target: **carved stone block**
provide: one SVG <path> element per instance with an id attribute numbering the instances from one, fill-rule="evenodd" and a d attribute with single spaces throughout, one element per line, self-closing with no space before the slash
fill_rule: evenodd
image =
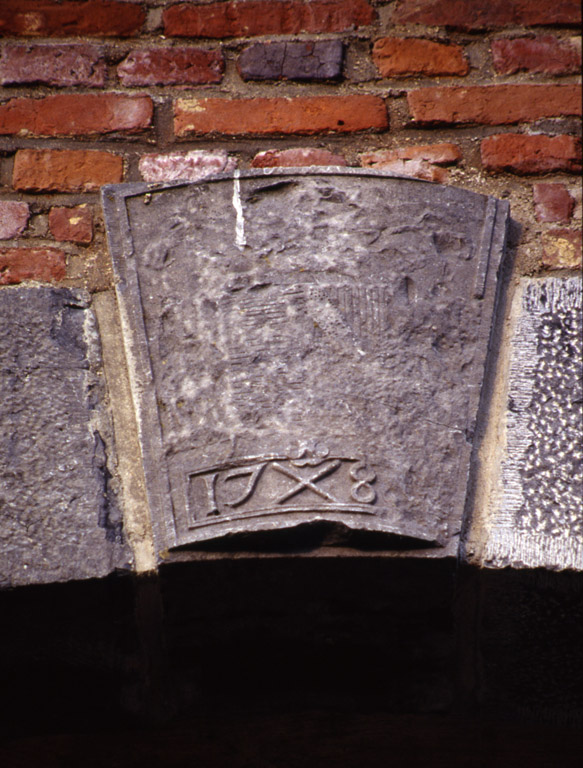
<path id="1" fill-rule="evenodd" d="M 110 482 L 106 452 L 106 427 L 101 404 L 100 347 L 93 315 L 84 296 L 67 289 L 47 287 L 16 287 L 0 291 L 0 464 L 0 585 L 30 584 L 101 577 L 118 567 L 127 567 L 128 554 L 122 543 L 121 516 Z"/>
<path id="2" fill-rule="evenodd" d="M 358 534 L 383 548 L 454 550 L 465 500 L 471 449 L 508 214 L 508 204 L 468 192 L 368 172 L 331 169 L 274 172 L 270 169 L 188 185 L 163 186 L 131 185 L 106 187 L 103 199 L 124 324 L 124 339 L 132 373 L 134 398 L 140 424 L 149 497 L 159 549 L 182 547 L 240 533 L 276 531 L 323 522 Z"/>

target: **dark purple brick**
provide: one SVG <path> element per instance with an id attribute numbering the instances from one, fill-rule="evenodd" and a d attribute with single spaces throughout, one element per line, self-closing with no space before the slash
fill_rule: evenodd
<path id="1" fill-rule="evenodd" d="M 328 40 L 326 41 L 302 41 L 255 43 L 244 50 L 238 59 L 238 68 L 243 80 L 268 80 L 277 79 L 300 80 L 331 80 L 340 78 L 342 69 L 343 47 L 341 40 Z"/>
<path id="2" fill-rule="evenodd" d="M 83 44 L 52 44 L 42 45 L 6 44 L 0 55 L 0 83 L 4 85 L 38 83 L 56 86 L 70 86 L 79 85 L 99 87 L 105 85 L 106 73 L 106 63 L 101 59 L 99 47 Z"/>

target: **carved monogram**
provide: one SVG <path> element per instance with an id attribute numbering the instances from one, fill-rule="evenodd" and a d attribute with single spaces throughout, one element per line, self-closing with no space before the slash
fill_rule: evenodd
<path id="1" fill-rule="evenodd" d="M 286 456 L 249 457 L 238 460 L 238 467 L 222 466 L 187 473 L 187 503 L 190 528 L 208 524 L 214 518 L 253 516 L 286 512 L 309 512 L 322 507 L 328 510 L 375 514 L 376 492 L 372 486 L 376 480 L 376 474 L 363 457 L 350 457 L 330 456 L 326 446 L 301 444 L 299 449 Z"/>

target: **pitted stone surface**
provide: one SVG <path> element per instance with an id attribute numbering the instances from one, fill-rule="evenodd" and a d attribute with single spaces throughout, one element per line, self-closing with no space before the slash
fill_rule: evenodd
<path id="1" fill-rule="evenodd" d="M 0 292 L 0 402 L 0 585 L 32 584 L 100 577 L 127 565 L 128 555 L 122 541 L 121 516 L 111 484 L 106 452 L 107 428 L 104 421 L 102 407 L 103 386 L 100 375 L 100 347 L 92 313 L 84 296 L 66 289 L 47 287 L 4 288 Z"/>
<path id="2" fill-rule="evenodd" d="M 583 569 L 583 429 L 582 300 L 581 283 L 578 278 L 526 279 L 522 291 L 520 312 L 512 344 L 505 449 L 501 459 L 500 493 L 490 514 L 484 563 L 498 566 L 512 565 L 517 566 Z"/>
<path id="3" fill-rule="evenodd" d="M 272 531 L 325 521 L 358 532 L 385 534 L 383 547 L 438 547 L 455 543 L 464 504 L 472 440 L 493 309 L 498 264 L 502 254 L 508 206 L 491 198 L 374 173 L 317 169 L 299 173 L 260 171 L 165 189 L 138 185 L 105 188 L 104 197 L 108 231 L 125 321 L 125 345 L 133 372 L 134 397 L 140 422 L 150 502 L 160 549 L 251 531 Z"/>

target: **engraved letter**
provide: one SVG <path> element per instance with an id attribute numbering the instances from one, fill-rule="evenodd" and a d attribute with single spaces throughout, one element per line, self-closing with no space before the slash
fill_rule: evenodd
<path id="1" fill-rule="evenodd" d="M 226 506 L 235 507 L 241 505 L 249 499 L 255 490 L 257 483 L 266 465 L 267 464 L 263 463 L 256 466 L 233 470 L 228 473 L 224 476 L 224 481 L 239 477 L 249 476 L 249 480 L 241 496 L 234 500 L 225 502 Z"/>

